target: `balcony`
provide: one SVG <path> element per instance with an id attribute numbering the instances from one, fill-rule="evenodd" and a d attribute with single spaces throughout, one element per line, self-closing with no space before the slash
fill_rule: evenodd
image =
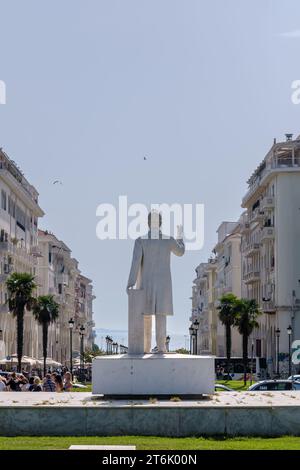
<path id="1" fill-rule="evenodd" d="M 275 231 L 274 227 L 263 227 L 261 234 L 261 241 L 264 241 L 273 240 L 275 236 Z"/>
<path id="2" fill-rule="evenodd" d="M 2 303 L 4 304 L 0 304 L 0 313 L 8 313 L 9 309 L 8 308 L 8 304 L 6 303 Z"/>
<path id="3" fill-rule="evenodd" d="M 241 225 L 241 233 L 244 233 L 249 232 L 250 228 L 250 223 L 248 222 L 243 222 Z"/>
<path id="4" fill-rule="evenodd" d="M 0 244 L 0 252 L 8 252 L 9 246 L 9 242 L 5 241 L 1 241 Z"/>
<path id="5" fill-rule="evenodd" d="M 224 294 L 231 293 L 232 293 L 232 286 L 227 286 L 223 288 L 223 290 Z"/>
<path id="6" fill-rule="evenodd" d="M 260 272 L 257 270 L 253 270 L 244 274 L 243 277 L 245 284 L 251 284 L 260 281 Z"/>
<path id="7" fill-rule="evenodd" d="M 276 309 L 274 301 L 270 300 L 266 301 L 262 301 L 262 311 L 267 314 L 274 314 L 276 313 Z"/>
<path id="8" fill-rule="evenodd" d="M 10 255 L 12 255 L 16 261 L 19 261 L 26 264 L 32 265 L 34 262 L 34 258 L 32 254 L 28 251 L 27 250 L 25 246 L 19 246 L 11 242 L 7 241 L 1 241 L 0 244 L 0 252 L 4 252 Z"/>
<path id="9" fill-rule="evenodd" d="M 35 257 L 41 257 L 43 256 L 39 247 L 37 246 L 32 246 L 30 250 L 30 254 Z"/>
<path id="10" fill-rule="evenodd" d="M 262 201 L 261 204 L 262 208 L 265 209 L 273 209 L 274 207 L 274 197 L 270 196 L 265 196 Z"/>
<path id="11" fill-rule="evenodd" d="M 291 172 L 300 171 L 300 160 L 298 156 L 292 157 L 292 149 L 299 150 L 299 143 L 297 143 L 297 147 L 295 147 L 295 142 L 290 142 L 290 147 L 287 151 L 287 142 L 283 143 L 278 143 L 276 147 L 275 151 L 272 151 L 273 156 L 267 159 L 265 158 L 259 167 L 254 173 L 248 182 L 249 188 L 247 192 L 242 201 L 242 207 L 246 207 L 247 204 L 252 197 L 256 192 L 258 188 L 263 186 L 270 178 L 272 174 L 276 173 L 285 172 Z M 279 156 L 278 151 L 282 146 L 280 155 Z M 282 152 L 283 148 L 285 152 Z"/>
<path id="12" fill-rule="evenodd" d="M 259 252 L 260 248 L 260 244 L 258 243 L 251 243 L 245 246 L 243 251 L 245 256 L 248 257 L 250 257 Z"/>
<path id="13" fill-rule="evenodd" d="M 262 208 L 258 207 L 250 214 L 249 219 L 251 223 L 258 222 L 262 221 L 264 218 L 264 212 L 260 209 Z"/>
<path id="14" fill-rule="evenodd" d="M 60 284 L 65 285 L 63 286 L 68 286 L 69 284 L 69 275 L 67 274 L 61 273 L 57 275 L 57 283 Z"/>
<path id="15" fill-rule="evenodd" d="M 65 294 L 63 293 L 55 295 L 57 296 L 56 297 L 55 301 L 56 300 L 60 305 L 65 305 L 67 304 L 67 300 Z"/>

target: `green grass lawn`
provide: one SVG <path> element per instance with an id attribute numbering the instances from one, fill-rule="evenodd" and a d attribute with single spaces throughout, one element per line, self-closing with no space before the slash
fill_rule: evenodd
<path id="1" fill-rule="evenodd" d="M 240 450 L 300 450 L 300 437 L 259 438 L 245 438 L 247 437 L 234 438 L 166 438 L 142 436 L 121 436 L 119 437 L 0 437 L 0 450 L 48 450 L 67 449 L 71 444 L 84 445 L 102 444 L 113 445 L 136 445 L 138 450 Z"/>
<path id="2" fill-rule="evenodd" d="M 250 380 L 249 383 L 248 381 L 246 386 L 244 386 L 244 382 L 242 380 L 240 381 L 233 381 L 235 380 L 229 381 L 220 380 L 216 382 L 222 384 L 223 384 L 237 391 L 243 391 L 247 390 L 250 385 Z M 72 392 L 91 392 L 92 385 L 90 384 L 84 384 L 88 387 L 84 389 L 80 389 L 74 388 L 72 390 Z"/>
<path id="3" fill-rule="evenodd" d="M 244 382 L 245 381 L 241 380 L 236 381 L 232 380 L 227 381 L 223 380 L 219 380 L 215 382 L 221 384 L 222 384 L 227 386 L 237 391 L 247 391 L 250 386 L 250 381 L 248 381 L 246 386 L 244 386 Z M 253 384 L 255 383 L 254 381 Z"/>
<path id="4" fill-rule="evenodd" d="M 91 392 L 92 390 L 92 384 L 83 384 L 88 388 L 72 388 L 71 391 L 74 392 Z"/>

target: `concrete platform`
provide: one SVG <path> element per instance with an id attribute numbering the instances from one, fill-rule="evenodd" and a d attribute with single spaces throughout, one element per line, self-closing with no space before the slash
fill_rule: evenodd
<path id="1" fill-rule="evenodd" d="M 212 394 L 214 391 L 214 356 L 202 356 L 169 353 L 165 354 L 153 354 L 133 355 L 129 354 L 100 356 L 93 359 L 93 368 L 92 372 L 93 380 L 93 394 L 101 394 L 111 396 L 131 396 L 172 395 L 199 396 L 202 394 Z"/>
<path id="2" fill-rule="evenodd" d="M 106 400 L 94 397 L 91 393 L 0 392 L 0 435 L 5 436 L 25 435 L 30 436 L 90 436 L 145 435 L 168 436 L 201 436 L 224 435 L 265 436 L 300 435 L 300 391 L 286 392 L 222 392 L 206 397 L 201 400 L 184 400 L 180 401 L 162 400 Z"/>

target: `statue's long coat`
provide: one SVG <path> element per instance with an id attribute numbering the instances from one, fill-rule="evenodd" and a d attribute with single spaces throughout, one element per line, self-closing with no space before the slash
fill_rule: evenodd
<path id="1" fill-rule="evenodd" d="M 148 315 L 162 314 L 169 315 L 173 315 L 172 288 L 172 284 L 170 266 L 170 258 L 171 252 L 178 256 L 183 256 L 185 249 L 183 240 L 176 240 L 172 237 L 167 237 L 161 234 L 159 238 L 151 239 L 149 233 L 147 237 L 139 237 L 135 242 L 132 263 L 128 283 L 128 287 L 132 287 L 136 284 L 136 288 L 144 290 L 145 300 L 145 308 L 143 314 Z"/>

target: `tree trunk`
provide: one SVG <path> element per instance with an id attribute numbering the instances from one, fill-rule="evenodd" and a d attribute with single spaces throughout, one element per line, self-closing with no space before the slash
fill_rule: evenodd
<path id="1" fill-rule="evenodd" d="M 226 324 L 225 328 L 226 338 L 226 347 L 227 365 L 227 373 L 229 376 L 230 368 L 231 348 L 231 326 L 230 324 Z"/>
<path id="2" fill-rule="evenodd" d="M 248 335 L 246 334 L 244 334 L 242 338 L 243 354 L 244 375 L 244 385 L 246 385 L 247 381 L 247 372 L 248 354 Z"/>
<path id="3" fill-rule="evenodd" d="M 48 333 L 48 323 L 46 322 L 44 322 L 42 326 L 42 332 L 43 350 L 44 369 L 44 376 L 46 375 L 47 371 L 46 359 L 47 357 L 47 351 Z"/>
<path id="4" fill-rule="evenodd" d="M 22 371 L 22 365 L 23 347 L 24 327 L 24 308 L 23 306 L 19 306 L 17 312 L 16 318 L 17 322 L 17 354 L 18 364 L 17 369 L 20 374 Z"/>

